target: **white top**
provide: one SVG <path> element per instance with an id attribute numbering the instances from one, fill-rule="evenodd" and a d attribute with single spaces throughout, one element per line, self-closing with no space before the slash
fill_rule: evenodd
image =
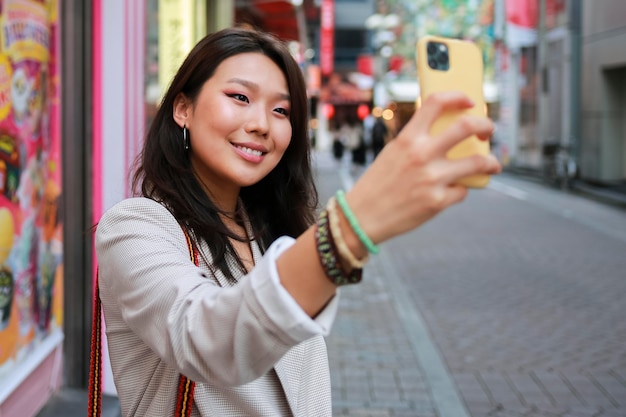
<path id="1" fill-rule="evenodd" d="M 103 215 L 96 232 L 96 245 L 99 267 L 99 287 L 114 378 L 124 416 L 173 416 L 178 378 L 181 372 L 196 383 L 193 416 L 331 416 L 330 380 L 324 336 L 328 334 L 335 318 L 339 296 L 335 296 L 315 319 L 310 318 L 281 285 L 276 267 L 276 260 L 282 252 L 293 244 L 294 238 L 282 237 L 275 241 L 262 257 L 257 244 L 252 244 L 255 267 L 246 277 L 232 267 L 237 283 L 231 284 L 223 274 L 210 268 L 211 256 L 206 244 L 200 243 L 200 264 L 197 268 L 191 260 L 183 231 L 172 215 L 163 205 L 146 198 L 131 198 L 118 203 Z M 231 267 L 235 265 L 233 257 L 227 259 Z"/>

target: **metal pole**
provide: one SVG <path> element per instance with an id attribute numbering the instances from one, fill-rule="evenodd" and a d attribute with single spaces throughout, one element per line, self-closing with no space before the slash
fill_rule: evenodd
<path id="1" fill-rule="evenodd" d="M 88 385 L 92 307 L 92 251 L 91 226 L 92 213 L 91 200 L 92 142 L 91 130 L 92 68 L 91 64 L 92 50 L 92 1 L 69 0 L 60 3 L 62 49 L 61 101 L 63 105 L 62 118 L 62 181 L 64 276 L 64 382 L 67 387 L 84 388 Z"/>
<path id="2" fill-rule="evenodd" d="M 582 116 L 581 111 L 581 60 L 582 44 L 581 40 L 582 34 L 582 4 L 581 0 L 570 0 L 570 19 L 571 53 L 570 101 L 569 115 L 570 129 L 571 134 L 570 141 L 570 155 L 575 166 L 574 168 L 575 172 L 570 172 L 567 174 L 578 176 L 581 157 L 581 120 Z"/>

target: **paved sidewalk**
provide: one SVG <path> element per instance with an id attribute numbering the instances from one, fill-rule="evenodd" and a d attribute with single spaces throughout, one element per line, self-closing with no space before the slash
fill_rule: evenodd
<path id="1" fill-rule="evenodd" d="M 342 288 L 340 308 L 333 330 L 327 340 L 333 389 L 334 416 L 409 417 L 466 417 L 468 414 L 422 319 L 401 283 L 387 248 L 383 245 L 379 254 L 370 258 L 361 284 Z M 353 177 L 358 175 L 346 160 L 339 164 L 327 153 L 316 153 L 317 183 L 321 202 L 327 201 L 339 187 L 346 190 L 352 186 Z"/>

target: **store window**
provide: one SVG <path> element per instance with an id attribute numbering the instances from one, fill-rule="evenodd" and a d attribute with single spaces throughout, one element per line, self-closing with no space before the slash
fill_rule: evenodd
<path id="1" fill-rule="evenodd" d="M 39 365 L 39 361 L 61 345 L 63 320 L 63 290 L 62 215 L 58 204 L 61 197 L 60 108 L 58 4 L 53 0 L 0 1 L 0 30 L 2 34 L 0 51 L 0 405 Z"/>
<path id="2" fill-rule="evenodd" d="M 206 33 L 207 23 L 206 0 L 146 0 L 146 32 L 145 87 L 146 125 L 147 127 L 152 121 L 161 99 L 182 61 L 193 47 Z"/>

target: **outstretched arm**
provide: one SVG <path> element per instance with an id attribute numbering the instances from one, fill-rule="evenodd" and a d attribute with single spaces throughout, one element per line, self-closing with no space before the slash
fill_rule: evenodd
<path id="1" fill-rule="evenodd" d="M 476 135 L 483 140 L 488 140 L 494 129 L 493 122 L 485 117 L 463 116 L 438 136 L 433 137 L 429 132 L 433 123 L 444 110 L 470 108 L 474 104 L 464 95 L 455 91 L 431 95 L 392 142 L 389 143 L 346 195 L 346 200 L 362 228 L 375 245 L 417 228 L 450 206 L 462 201 L 468 193 L 467 188 L 454 184 L 461 178 L 476 174 L 498 174 L 502 168 L 494 156 L 475 156 L 454 160 L 446 159 L 446 153 L 455 145 L 469 136 Z M 277 265 L 281 283 L 306 313 L 313 317 L 321 310 L 335 293 L 336 287 L 325 274 L 318 257 L 315 238 L 315 226 L 312 226 L 287 250 L 278 258 Z M 345 217 L 341 214 L 339 223 L 342 236 L 351 252 L 358 258 L 367 256 L 367 250 L 357 236 Z"/>

